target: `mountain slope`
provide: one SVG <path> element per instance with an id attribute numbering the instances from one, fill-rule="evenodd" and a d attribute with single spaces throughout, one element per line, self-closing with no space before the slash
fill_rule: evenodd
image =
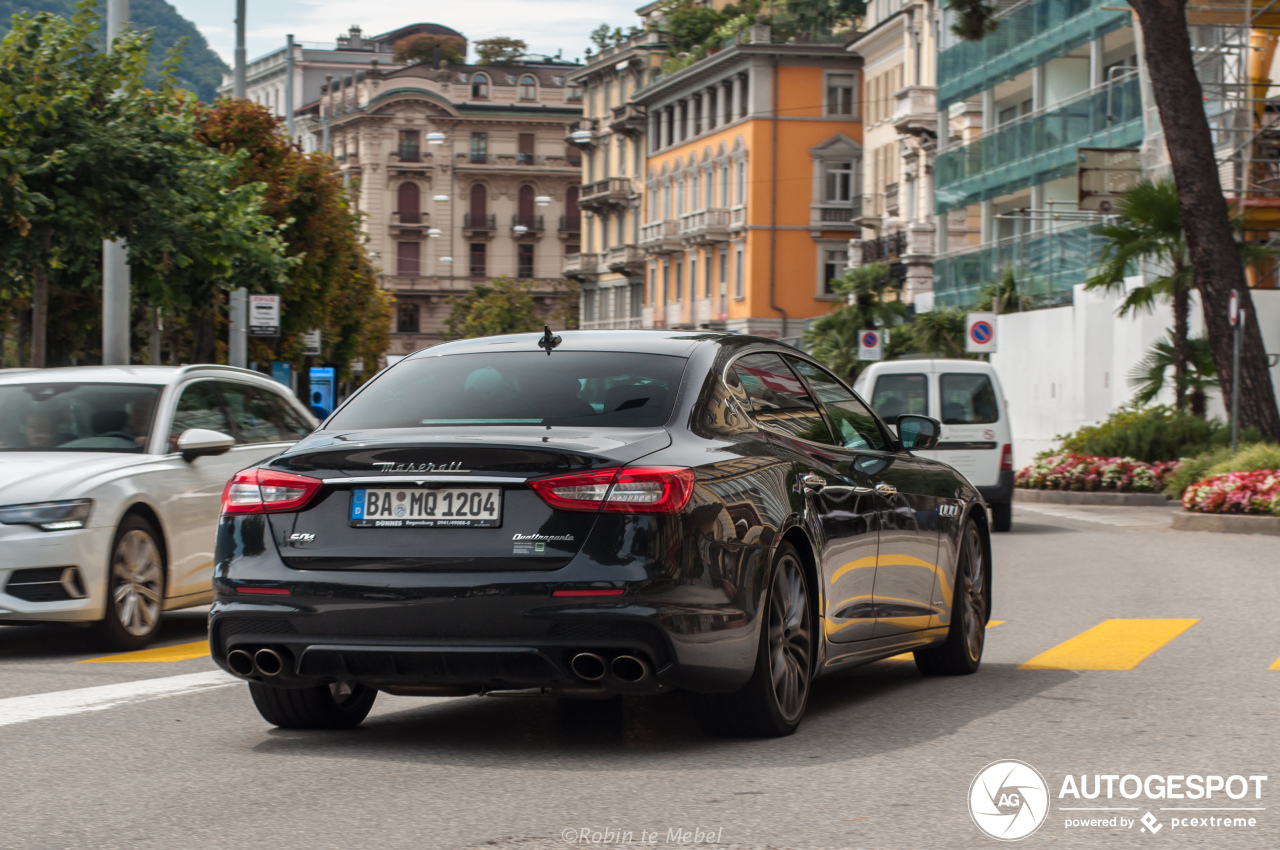
<path id="1" fill-rule="evenodd" d="M 228 66 L 208 45 L 204 37 L 193 23 L 184 18 L 166 0 L 130 0 L 131 20 L 136 27 L 153 30 L 155 36 L 147 76 L 148 83 L 155 84 L 166 52 L 185 36 L 188 40 L 183 50 L 183 59 L 178 71 L 179 84 L 194 92 L 203 101 L 213 100 L 224 72 L 229 72 Z M 0 0 L 0 34 L 8 31 L 13 14 L 20 12 L 38 12 L 45 11 L 69 17 L 75 10 L 75 0 Z M 105 3 L 99 2 L 99 13 L 105 17 Z"/>

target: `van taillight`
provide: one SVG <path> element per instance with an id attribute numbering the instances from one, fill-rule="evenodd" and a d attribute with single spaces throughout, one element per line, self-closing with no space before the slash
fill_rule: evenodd
<path id="1" fill-rule="evenodd" d="M 1001 462 L 1000 467 L 1001 471 L 1014 469 L 1013 468 L 1012 448 L 1010 444 L 1005 444 L 1002 449 L 1001 456 Z"/>

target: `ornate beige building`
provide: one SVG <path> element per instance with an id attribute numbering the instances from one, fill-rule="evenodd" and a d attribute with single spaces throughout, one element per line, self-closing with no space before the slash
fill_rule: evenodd
<path id="1" fill-rule="evenodd" d="M 390 354 L 403 354 L 442 341 L 452 297 L 501 275 L 532 282 L 539 308 L 549 315 L 565 294 L 561 274 L 566 254 L 579 254 L 581 226 L 577 203 L 582 165 L 579 150 L 565 146 L 565 127 L 581 115 L 581 89 L 565 80 L 577 66 L 552 58 L 507 65 L 414 65 L 389 72 L 373 69 L 326 82 L 310 129 L 338 160 L 361 214 L 384 287 L 396 295 Z"/>

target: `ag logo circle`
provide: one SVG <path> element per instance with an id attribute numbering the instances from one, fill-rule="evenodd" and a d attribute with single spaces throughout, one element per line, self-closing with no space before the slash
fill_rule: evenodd
<path id="1" fill-rule="evenodd" d="M 1047 785 L 1041 774 L 1029 764 L 1015 760 L 1004 760 L 991 763 L 975 776 L 970 788 L 968 805 L 971 816 L 978 828 L 992 838 L 1007 841 L 1019 840 L 1033 834 L 1045 821 L 1049 807 L 1049 794 Z"/>

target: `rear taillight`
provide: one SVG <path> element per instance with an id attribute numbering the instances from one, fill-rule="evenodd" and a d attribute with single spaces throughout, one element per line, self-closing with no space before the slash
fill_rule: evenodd
<path id="1" fill-rule="evenodd" d="M 555 476 L 530 481 L 529 486 L 553 508 L 576 511 L 605 511 L 627 513 L 676 513 L 688 503 L 693 488 L 694 474 L 691 469 L 670 467 L 634 467 L 621 469 L 614 468 Z"/>
<path id="2" fill-rule="evenodd" d="M 1003 471 L 1013 469 L 1013 461 L 1011 445 L 1007 444 L 1002 447 L 1000 470 Z"/>
<path id="3" fill-rule="evenodd" d="M 222 515 L 285 512 L 299 511 L 305 507 L 322 486 L 322 481 L 297 474 L 264 469 L 253 468 L 239 472 L 226 485 L 222 500 Z"/>

